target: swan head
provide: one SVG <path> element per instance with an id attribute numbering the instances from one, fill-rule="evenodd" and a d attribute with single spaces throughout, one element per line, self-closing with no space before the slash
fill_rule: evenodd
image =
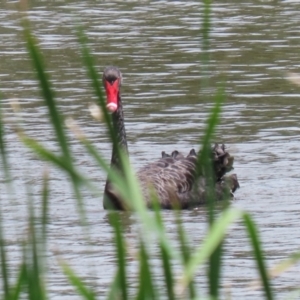
<path id="1" fill-rule="evenodd" d="M 119 99 L 120 89 L 122 81 L 122 74 L 118 67 L 110 66 L 104 69 L 102 80 L 103 80 L 103 84 L 105 89 L 107 101 L 107 105 L 106 106 L 109 111 L 113 113 L 114 112 L 118 109 L 119 103 Z"/>

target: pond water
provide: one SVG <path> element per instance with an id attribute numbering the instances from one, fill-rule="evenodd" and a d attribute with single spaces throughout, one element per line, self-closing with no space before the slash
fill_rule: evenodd
<path id="1" fill-rule="evenodd" d="M 235 169 L 241 185 L 232 204 L 251 213 L 259 227 L 268 264 L 272 266 L 300 248 L 299 216 L 300 212 L 300 125 L 299 102 L 300 88 L 285 80 L 286 72 L 300 72 L 300 1 L 248 1 L 214 2 L 212 9 L 209 80 L 205 80 L 201 57 L 201 4 L 197 1 L 130 1 L 126 2 L 64 1 L 30 1 L 27 12 L 34 33 L 39 41 L 56 93 L 57 100 L 64 115 L 74 118 L 105 157 L 110 160 L 110 145 L 103 126 L 91 118 L 88 108 L 94 97 L 80 57 L 80 49 L 76 33 L 76 24 L 80 23 L 85 31 L 100 74 L 106 65 L 119 65 L 124 77 L 122 90 L 131 160 L 136 169 L 160 155 L 161 151 L 179 150 L 185 152 L 197 147 L 218 86 L 225 82 L 226 95 L 221 121 L 215 136 L 216 141 L 226 143 L 231 154 L 235 156 Z M 20 259 L 20 241 L 26 232 L 27 205 L 26 186 L 29 184 L 34 199 L 40 199 L 43 172 L 47 164 L 39 160 L 21 144 L 15 130 L 16 117 L 10 105 L 17 99 L 21 107 L 20 118 L 25 131 L 51 149 L 56 149 L 51 127 L 39 91 L 24 42 L 17 1 L 4 1 L 0 6 L 0 24 L 1 84 L 2 104 L 6 122 L 6 139 L 16 196 L 14 201 L 9 201 L 2 179 L 1 192 L 5 235 L 9 246 L 9 259 L 15 267 Z M 55 168 L 50 168 L 50 184 L 51 192 L 49 238 L 49 292 L 52 299 L 78 299 L 56 261 L 64 257 L 80 275 L 93 283 L 99 296 L 105 296 L 115 270 L 111 228 L 108 224 L 107 213 L 102 207 L 102 199 L 96 199 L 86 191 L 84 199 L 90 224 L 90 236 L 93 246 L 88 245 L 78 219 L 75 200 L 66 176 Z M 262 296 L 261 291 L 250 286 L 249 282 L 258 278 L 244 226 L 239 222 L 234 224 L 227 238 L 222 285 L 224 294 L 236 299 L 256 299 Z M 204 208 L 197 211 L 183 211 L 182 218 L 193 246 L 199 245 L 206 231 L 206 216 Z M 71 133 L 70 140 L 78 166 L 102 188 L 106 176 L 94 163 Z M 274 289 L 280 299 L 299 284 L 299 264 L 274 280 Z M 126 236 L 135 245 L 134 216 L 123 214 L 128 223 Z M 168 233 L 176 239 L 173 214 L 167 210 L 164 214 Z M 201 269 L 196 279 L 201 295 L 206 293 L 205 270 Z M 129 266 L 134 278 L 137 266 L 133 261 Z"/>

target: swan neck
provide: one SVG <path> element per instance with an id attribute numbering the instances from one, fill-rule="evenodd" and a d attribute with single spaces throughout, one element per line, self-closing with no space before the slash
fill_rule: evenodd
<path id="1" fill-rule="evenodd" d="M 114 131 L 117 136 L 117 146 L 113 145 L 111 161 L 111 168 L 119 171 L 123 174 L 122 165 L 119 158 L 118 149 L 122 151 L 128 156 L 128 151 L 126 135 L 123 110 L 122 102 L 119 94 L 118 99 L 118 108 L 112 115 L 112 120 Z M 110 182 L 108 178 L 107 179 L 104 192 L 104 200 L 103 204 L 105 209 L 113 209 L 124 210 L 125 208 L 122 202 L 119 198 L 114 192 Z"/>
<path id="2" fill-rule="evenodd" d="M 120 96 L 118 96 L 119 98 L 118 104 L 118 108 L 112 115 L 112 119 L 114 130 L 114 131 L 117 135 L 117 144 L 118 148 L 122 150 L 125 154 L 128 154 L 128 150 L 125 127 L 123 109 L 122 102 Z M 121 167 L 118 154 L 118 151 L 114 145 L 113 148 L 111 162 L 111 166 L 115 167 L 121 171 Z"/>

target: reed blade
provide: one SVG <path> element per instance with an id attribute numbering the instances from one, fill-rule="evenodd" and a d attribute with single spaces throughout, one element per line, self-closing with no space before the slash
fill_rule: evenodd
<path id="1" fill-rule="evenodd" d="M 220 242 L 220 243 L 212 254 L 209 259 L 208 275 L 209 287 L 209 295 L 214 299 L 219 299 L 220 286 L 221 276 L 222 263 L 223 245 L 223 241 Z"/>
<path id="2" fill-rule="evenodd" d="M 11 178 L 9 168 L 9 164 L 7 156 L 7 152 L 5 144 L 5 132 L 3 119 L 2 110 L 1 93 L 0 95 L 0 149 L 2 164 L 2 168 L 4 172 L 4 177 L 6 181 L 8 188 L 8 194 L 12 193 L 13 191 L 12 181 Z"/>
<path id="3" fill-rule="evenodd" d="M 31 58 L 32 63 L 37 75 L 37 78 L 40 86 L 40 90 L 43 98 L 48 109 L 48 113 L 49 117 L 54 129 L 56 137 L 62 151 L 64 158 L 68 164 L 72 165 L 72 159 L 63 125 L 63 120 L 61 116 L 57 107 L 53 90 L 50 83 L 49 76 L 46 71 L 43 61 L 42 56 L 35 39 L 31 33 L 29 29 L 29 25 L 25 24 L 24 34 L 27 45 L 28 52 Z"/>
<path id="4" fill-rule="evenodd" d="M 214 133 L 219 122 L 221 112 L 221 108 L 223 101 L 224 97 L 224 93 L 223 89 L 219 89 L 216 95 L 215 100 L 215 104 L 211 111 L 210 115 L 207 121 L 206 129 L 202 141 L 202 146 L 201 150 L 198 155 L 197 168 L 196 174 L 198 174 L 205 177 L 207 189 L 206 194 L 208 213 L 208 222 L 210 227 L 212 226 L 215 220 L 215 204 L 217 197 L 215 191 L 215 187 L 216 179 L 213 170 L 211 155 L 211 141 Z M 209 259 L 208 272 L 208 279 L 210 295 L 213 297 L 218 298 L 220 278 L 221 263 L 222 257 L 222 240 L 215 250 L 211 255 Z"/>
<path id="5" fill-rule="evenodd" d="M 20 299 L 21 291 L 22 291 L 22 287 L 26 285 L 27 279 L 26 269 L 26 265 L 23 261 L 19 269 L 19 273 L 17 279 L 17 281 L 15 285 L 12 289 L 11 293 L 11 297 L 6 299 L 14 300 L 16 300 Z"/>
<path id="6" fill-rule="evenodd" d="M 120 278 L 120 269 L 117 269 L 117 271 L 114 278 L 111 283 L 107 298 L 105 299 L 109 300 L 122 299 L 121 296 Z"/>
<path id="7" fill-rule="evenodd" d="M 256 261 L 258 270 L 261 278 L 263 289 L 265 293 L 266 299 L 270 300 L 274 299 L 270 280 L 268 276 L 265 260 L 262 249 L 262 245 L 259 236 L 258 230 L 255 224 L 249 214 L 245 213 L 243 217 L 244 223 L 246 227 L 249 238 L 253 249 L 253 253 Z"/>
<path id="8" fill-rule="evenodd" d="M 149 263 L 149 257 L 144 243 L 141 239 L 140 246 L 140 254 L 139 261 L 140 265 L 139 280 L 139 284 L 138 293 L 136 299 L 136 300 L 153 299 L 153 300 L 157 299 L 156 290 L 155 286 L 153 282 L 153 277 L 151 271 L 151 269 Z"/>
<path id="9" fill-rule="evenodd" d="M 60 113 L 55 100 L 55 96 L 52 88 L 50 83 L 49 76 L 45 68 L 40 50 L 36 41 L 29 29 L 29 23 L 24 20 L 24 34 L 27 45 L 28 52 L 31 58 L 33 66 L 36 71 L 38 81 L 40 86 L 40 90 L 44 101 L 48 110 L 48 114 L 55 133 L 56 139 L 62 153 L 62 157 L 64 162 L 72 172 L 70 172 L 70 177 L 73 185 L 73 189 L 76 197 L 77 202 L 77 206 L 80 214 L 82 224 L 85 224 L 85 213 L 82 198 L 79 187 L 80 185 L 80 181 L 78 181 L 78 177 L 73 176 L 73 172 L 74 168 L 72 155 L 69 146 L 68 140 L 64 130 L 64 125 L 63 119 Z"/>
<path id="10" fill-rule="evenodd" d="M 4 237 L 3 232 L 3 228 L 2 209 L 2 205 L 0 205 L 0 249 L 1 263 L 2 283 L 4 295 L 5 299 L 9 299 L 10 295 L 9 275 L 8 268 L 7 258 L 6 253 Z M 10 177 L 8 165 L 6 149 L 4 139 L 4 130 L 2 114 L 1 100 L 0 102 L 0 150 L 2 163 L 4 174 L 4 179 L 5 177 L 7 183 L 10 183 Z"/>
<path id="11" fill-rule="evenodd" d="M 233 208 L 230 208 L 222 213 L 218 220 L 216 220 L 210 228 L 208 233 L 204 239 L 202 244 L 195 250 L 184 270 L 183 276 L 180 281 L 181 291 L 185 290 L 188 284 L 190 283 L 194 276 L 196 271 L 200 265 L 207 261 L 207 260 L 212 254 L 222 241 L 230 225 L 242 216 L 243 214 L 241 211 Z"/>
<path id="12" fill-rule="evenodd" d="M 197 162 L 197 167 L 196 172 L 197 176 L 204 175 L 209 171 L 209 173 L 212 173 L 211 169 L 212 169 L 210 158 L 211 156 L 211 142 L 220 118 L 222 106 L 224 98 L 224 88 L 219 88 L 215 98 L 214 106 L 213 107 L 206 122 L 206 127 L 201 142 L 201 150 L 198 155 Z"/>
<path id="13" fill-rule="evenodd" d="M 38 239 L 36 219 L 34 210 L 32 196 L 27 185 L 28 193 L 28 200 L 29 222 L 29 231 L 28 242 L 25 246 L 25 252 L 24 261 L 26 273 L 26 282 L 28 293 L 28 298 L 34 300 L 39 299 L 41 300 L 46 299 L 46 293 L 44 288 L 43 275 L 43 271 L 41 265 L 41 254 L 39 246 L 39 241 Z"/>
<path id="14" fill-rule="evenodd" d="M 110 212 L 109 214 L 109 218 L 112 225 L 114 229 L 115 237 L 115 245 L 117 253 L 116 253 L 118 269 L 119 280 L 118 280 L 120 288 L 121 295 L 121 299 L 125 300 L 128 299 L 127 283 L 126 268 L 126 252 L 124 239 L 123 234 L 120 223 L 121 221 L 119 217 L 118 216 L 118 212 Z"/>
<path id="15" fill-rule="evenodd" d="M 46 172 L 45 170 L 43 178 L 42 197 L 42 207 L 40 215 L 41 215 L 41 229 L 40 233 L 41 247 L 41 252 L 45 257 L 46 251 L 47 253 L 47 225 L 49 221 L 48 212 L 49 214 L 49 197 L 50 193 L 49 188 L 49 178 L 47 170 Z"/>
<path id="16" fill-rule="evenodd" d="M 118 144 L 117 138 L 118 134 L 113 126 L 112 121 L 111 115 L 107 110 L 101 87 L 103 82 L 99 78 L 98 73 L 95 67 L 94 60 L 87 45 L 87 38 L 80 27 L 78 31 L 78 36 L 81 47 L 81 51 L 84 63 L 86 67 L 88 76 L 90 78 L 93 90 L 97 99 L 97 102 L 101 109 L 103 114 L 103 119 L 108 130 L 108 133 L 113 145 L 113 149 L 117 150 L 117 155 L 120 162 L 121 159 L 121 150 Z"/>
<path id="17" fill-rule="evenodd" d="M 187 235 L 183 227 L 183 225 L 180 216 L 180 211 L 177 211 L 176 214 L 177 232 L 179 239 L 181 253 L 184 266 L 185 269 L 191 257 L 191 250 L 188 242 Z M 189 295 L 189 299 L 196 299 L 197 297 L 194 278 L 192 278 L 188 284 Z"/>
<path id="18" fill-rule="evenodd" d="M 70 268 L 70 266 L 65 263 L 61 263 L 61 266 L 65 275 L 66 275 L 68 279 L 82 297 L 87 300 L 96 300 L 96 297 L 94 292 L 89 288 L 86 285 L 79 276 L 76 275 L 74 271 Z"/>
<path id="19" fill-rule="evenodd" d="M 162 264 L 163 264 L 164 278 L 167 289 L 167 295 L 168 299 L 173 300 L 175 299 L 174 290 L 174 282 L 172 269 L 171 264 L 171 258 L 168 251 L 167 250 L 162 243 L 161 245 L 160 243 L 160 249 Z"/>
<path id="20" fill-rule="evenodd" d="M 2 222 L 3 222 L 2 218 L 2 214 L 0 211 L 0 248 L 1 264 L 2 284 L 4 295 L 4 299 L 9 299 L 10 297 L 10 291 L 9 278 L 8 265 L 6 251 L 5 243 L 3 233 Z"/>
<path id="21" fill-rule="evenodd" d="M 163 270 L 164 276 L 164 280 L 166 287 L 167 297 L 172 300 L 175 299 L 174 290 L 174 281 L 171 263 L 172 256 L 168 250 L 169 247 L 166 247 L 166 243 L 163 243 L 161 239 L 159 242 L 160 255 L 162 263 Z M 155 220 L 161 232 L 165 232 L 164 228 L 161 212 L 158 201 L 155 197 L 152 202 L 155 214 Z M 156 195 L 153 195 L 154 198 Z"/>

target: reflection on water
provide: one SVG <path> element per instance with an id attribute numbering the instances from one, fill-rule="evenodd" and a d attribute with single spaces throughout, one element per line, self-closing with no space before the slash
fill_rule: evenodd
<path id="1" fill-rule="evenodd" d="M 88 136 L 109 160 L 110 148 L 103 126 L 89 117 L 88 106 L 94 98 L 81 61 L 75 25 L 78 20 L 85 28 L 99 71 L 108 64 L 119 65 L 124 75 L 123 95 L 131 159 L 136 168 L 160 155 L 161 151 L 179 150 L 186 151 L 197 147 L 217 86 L 225 81 L 227 99 L 223 109 L 222 120 L 216 134 L 216 141 L 225 142 L 235 157 L 235 171 L 239 177 L 241 188 L 236 195 L 235 205 L 250 212 L 260 227 L 268 262 L 271 266 L 299 248 L 300 234 L 298 228 L 299 212 L 299 149 L 299 88 L 283 79 L 287 71 L 299 72 L 300 4 L 296 1 L 234 1 L 230 4 L 214 3 L 212 13 L 210 80 L 205 88 L 200 48 L 201 42 L 201 3 L 190 1 L 157 1 L 146 5 L 138 2 L 98 3 L 86 1 L 80 3 L 31 1 L 28 15 L 41 45 L 61 109 L 65 115 L 74 117 Z M 8 202 L 4 187 L 2 196 L 6 235 L 9 243 L 11 262 L 17 262 L 20 254 L 18 242 L 26 230 L 26 183 L 31 183 L 33 196 L 41 194 L 41 175 L 46 164 L 38 160 L 20 144 L 12 128 L 13 115 L 9 99 L 18 99 L 22 107 L 22 118 L 26 131 L 52 149 L 56 148 L 49 123 L 27 55 L 15 2 L 5 1 L 0 10 L 1 90 L 6 121 L 7 141 L 13 178 L 16 183 L 17 201 Z M 74 293 L 57 264 L 57 253 L 68 261 L 82 277 L 93 283 L 99 295 L 104 295 L 114 274 L 114 252 L 111 240 L 111 229 L 101 202 L 84 191 L 92 246 L 88 246 L 78 222 L 78 216 L 70 186 L 59 171 L 51 168 L 51 223 L 49 227 L 49 289 L 53 299 L 75 299 Z M 248 286 L 249 281 L 258 278 L 242 223 L 236 223 L 229 234 L 226 244 L 223 280 L 224 292 L 229 293 L 233 299 L 252 299 L 262 295 Z M 189 212 L 182 213 L 185 226 L 195 247 L 201 242 L 206 228 L 205 211 Z M 95 165 L 76 140 L 70 135 L 72 147 L 82 170 L 102 186 L 106 177 Z M 273 282 L 280 298 L 297 283 L 298 269 L 294 268 Z M 126 215 L 127 226 L 126 235 L 135 247 L 134 215 Z M 168 233 L 176 240 L 172 212 L 164 212 Z M 200 290 L 205 288 L 204 270 L 200 270 L 197 279 Z M 129 263 L 129 269 L 135 274 L 135 260 Z"/>

